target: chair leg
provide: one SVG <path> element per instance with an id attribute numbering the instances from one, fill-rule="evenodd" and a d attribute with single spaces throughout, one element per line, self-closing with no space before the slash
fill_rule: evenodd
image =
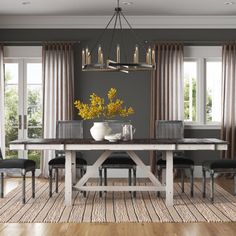
<path id="1" fill-rule="evenodd" d="M 203 181 L 202 187 L 203 185 L 202 194 L 204 195 L 202 195 L 204 199 L 206 196 L 206 173 L 205 169 L 202 169 L 203 178 L 202 182 Z"/>
<path id="2" fill-rule="evenodd" d="M 129 168 L 128 171 L 128 185 L 131 186 L 132 181 L 131 178 L 132 180 L 131 172 L 131 168 Z M 130 193 L 132 192 L 130 191 L 129 191 Z"/>
<path id="3" fill-rule="evenodd" d="M 52 197 L 52 169 L 53 168 L 49 167 L 49 197 Z"/>
<path id="4" fill-rule="evenodd" d="M 26 201 L 25 198 L 25 173 L 26 175 L 25 171 L 22 171 L 22 175 L 23 179 L 22 184 L 22 201 L 24 205 Z"/>
<path id="5" fill-rule="evenodd" d="M 159 180 L 161 183 L 160 179 L 161 181 L 162 172 L 162 168 L 157 168 L 158 181 Z M 157 197 L 160 197 L 160 191 L 157 191 Z"/>
<path id="6" fill-rule="evenodd" d="M 102 178 L 102 169 L 100 166 L 99 171 L 99 186 L 102 186 L 103 179 Z M 102 191 L 99 191 L 99 197 L 102 197 Z"/>
<path id="7" fill-rule="evenodd" d="M 133 167 L 133 185 L 136 186 L 136 167 L 137 166 Z M 133 197 L 136 198 L 136 191 L 133 192 Z"/>
<path id="8" fill-rule="evenodd" d="M 184 176 L 185 172 L 184 174 L 184 169 L 181 169 L 181 183 L 182 189 L 182 193 L 184 193 Z"/>
<path id="9" fill-rule="evenodd" d="M 85 176 L 86 171 L 85 167 L 83 167 L 82 172 L 82 176 L 81 176 L 82 178 L 84 174 Z M 83 191 L 83 197 L 86 197 L 86 191 Z M 83 184 L 86 185 L 86 184 L 87 183 Z"/>
<path id="10" fill-rule="evenodd" d="M 211 201 L 213 204 L 214 200 L 214 171 L 212 170 L 210 171 L 211 183 Z"/>
<path id="11" fill-rule="evenodd" d="M 1 192 L 0 193 L 2 199 L 4 196 L 4 173 L 1 172 L 1 186 L 0 190 Z"/>
<path id="12" fill-rule="evenodd" d="M 191 166 L 190 171 L 190 178 L 191 189 L 190 192 L 191 190 L 190 195 L 192 198 L 194 194 L 194 166 Z"/>
<path id="13" fill-rule="evenodd" d="M 56 186 L 56 190 L 55 190 L 57 194 L 58 192 L 58 168 L 56 168 L 55 171 L 55 178 Z"/>
<path id="14" fill-rule="evenodd" d="M 107 168 L 104 168 L 104 186 L 107 186 Z M 108 191 L 103 191 L 106 193 Z"/>
<path id="15" fill-rule="evenodd" d="M 32 198 L 35 198 L 35 170 L 33 170 L 32 173 Z"/>
<path id="16" fill-rule="evenodd" d="M 236 195 L 236 173 L 234 176 L 234 195 Z"/>

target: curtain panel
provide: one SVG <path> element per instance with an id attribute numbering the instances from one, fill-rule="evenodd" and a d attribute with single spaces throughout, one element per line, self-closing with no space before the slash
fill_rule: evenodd
<path id="1" fill-rule="evenodd" d="M 222 159 L 235 159 L 236 149 L 236 143 L 235 145 L 236 137 L 235 127 L 236 119 L 236 43 L 229 44 L 223 45 L 222 52 L 222 108 L 221 131 L 221 139 L 228 141 L 228 150 L 222 152 Z"/>
<path id="2" fill-rule="evenodd" d="M 167 44 L 156 44 L 156 71 L 153 72 L 151 80 L 151 104 L 150 127 L 150 137 L 153 138 L 155 137 L 155 120 L 183 120 L 183 105 L 184 95 L 183 90 L 184 86 L 183 75 L 183 66 L 184 60 L 183 45 L 175 43 L 171 43 Z M 154 173 L 156 170 L 156 159 L 153 151 L 150 156 L 150 161 L 151 169 Z"/>
<path id="3" fill-rule="evenodd" d="M 74 54 L 73 45 L 69 43 L 48 43 L 43 45 L 42 61 L 43 73 L 43 138 L 56 138 L 56 124 L 58 120 L 72 120 L 73 118 L 74 87 Z M 48 161 L 55 157 L 55 152 L 51 151 L 44 151 L 43 159 L 41 162 L 41 172 L 43 177 L 48 177 Z"/>
<path id="4" fill-rule="evenodd" d="M 1 113 L 0 120 L 0 145 L 2 152 L 3 157 L 5 157 L 5 118 L 4 113 L 5 115 L 4 102 L 4 94 L 5 90 L 4 79 L 4 49 L 3 45 L 0 44 L 0 115 Z"/>

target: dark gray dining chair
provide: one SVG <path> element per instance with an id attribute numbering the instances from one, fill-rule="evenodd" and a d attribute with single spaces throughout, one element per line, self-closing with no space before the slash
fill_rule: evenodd
<path id="1" fill-rule="evenodd" d="M 13 159 L 3 159 L 2 153 L 0 148 L 0 164 L 1 180 L 0 195 L 2 199 L 4 196 L 4 171 L 7 169 L 19 169 L 21 170 L 21 174 L 23 178 L 22 187 L 22 201 L 24 205 L 26 201 L 25 192 L 25 187 L 26 174 L 27 172 L 31 172 L 32 174 L 32 198 L 35 198 L 35 176 L 36 162 L 32 160 L 15 158 Z"/>
<path id="2" fill-rule="evenodd" d="M 159 139 L 183 139 L 184 137 L 184 126 L 183 121 L 175 120 L 159 120 L 157 121 L 156 122 L 156 138 Z M 181 174 L 181 180 L 182 192 L 184 192 L 184 184 L 185 170 L 189 170 L 190 174 L 190 185 L 191 183 L 190 193 L 191 197 L 193 197 L 194 189 L 193 191 L 194 185 L 194 176 L 193 178 L 194 170 L 194 161 L 186 157 L 184 152 L 180 151 L 175 151 L 177 152 L 174 152 L 173 164 L 173 168 L 176 169 L 180 170 Z M 160 178 L 162 174 L 162 170 L 166 168 L 166 160 L 164 160 L 163 153 L 161 152 L 157 152 L 157 174 L 160 180 Z M 158 191 L 158 195 L 160 194 Z"/>
<path id="3" fill-rule="evenodd" d="M 116 151 L 111 154 L 105 161 L 99 169 L 100 185 L 105 184 L 103 185 L 107 186 L 107 170 L 110 169 L 127 169 L 128 171 L 128 181 L 129 185 L 136 185 L 136 164 L 130 157 L 126 152 L 120 151 Z M 122 126 L 125 124 L 130 124 L 130 121 L 110 120 L 112 121 L 107 121 L 109 125 L 109 126 L 112 130 L 112 134 L 121 133 L 122 135 Z M 133 196 L 135 197 L 137 192 L 133 192 Z M 102 196 L 102 192 L 100 192 L 99 195 Z M 103 181 L 104 178 L 104 183 Z"/>
<path id="4" fill-rule="evenodd" d="M 56 127 L 56 138 L 65 139 L 76 139 L 83 138 L 83 121 L 81 120 L 67 120 L 65 121 L 58 121 Z M 50 160 L 48 164 L 49 164 L 49 195 L 51 198 L 52 194 L 53 170 L 55 170 L 55 177 L 56 187 L 55 192 L 58 193 L 58 170 L 61 169 L 65 169 L 65 152 L 63 151 L 56 151 L 56 157 Z M 86 170 L 87 164 L 86 160 L 83 159 L 82 154 L 81 152 L 76 152 L 76 168 L 80 170 L 80 175 L 82 176 L 85 174 Z M 84 194 L 85 196 L 85 191 Z"/>

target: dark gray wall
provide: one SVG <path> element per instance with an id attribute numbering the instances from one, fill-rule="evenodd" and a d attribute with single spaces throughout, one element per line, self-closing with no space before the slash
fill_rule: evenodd
<path id="1" fill-rule="evenodd" d="M 120 96 L 127 104 L 133 106 L 136 114 L 130 117 L 137 131 L 134 137 L 149 137 L 149 131 L 150 97 L 150 72 L 143 72 L 126 74 L 124 73 L 111 73 L 81 72 L 81 48 L 87 45 L 91 47 L 102 30 L 97 30 L 89 29 L 85 30 L 67 29 L 27 29 L 23 30 L 15 29 L 0 29 L 0 41 L 16 41 L 12 44 L 17 45 L 17 41 L 26 41 L 24 45 L 35 45 L 31 41 L 80 41 L 80 44 L 76 44 L 75 57 L 75 92 L 76 98 L 86 101 L 90 93 L 94 92 L 102 96 L 104 96 L 109 88 L 113 87 L 117 88 Z M 146 30 L 136 30 L 142 42 L 146 40 L 151 41 L 183 41 L 188 45 L 218 45 L 224 41 L 232 41 L 236 39 L 236 30 L 226 29 L 165 29 L 155 30 L 150 29 Z M 212 137 L 219 138 L 219 130 L 186 130 L 185 137 Z M 198 165 L 202 160 L 209 159 L 219 158 L 219 153 L 198 151 L 188 153 L 192 159 L 194 159 Z M 133 51 L 135 41 L 129 31 L 125 31 L 125 44 L 129 51 Z M 110 31 L 104 36 L 105 54 L 108 50 L 108 43 L 111 36 Z M 89 132 L 92 122 L 85 121 L 85 136 L 89 137 Z M 89 162 L 93 162 L 94 157 L 97 153 L 94 152 L 87 155 Z M 148 153 L 142 153 L 145 162 L 148 163 Z"/>

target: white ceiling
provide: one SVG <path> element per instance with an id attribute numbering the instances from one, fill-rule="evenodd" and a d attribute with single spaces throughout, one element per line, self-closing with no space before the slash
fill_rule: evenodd
<path id="1" fill-rule="evenodd" d="M 96 16 L 111 15 L 116 4 L 116 0 L 0 0 L 0 15 L 31 15 L 64 16 Z M 212 16 L 232 16 L 236 15 L 236 0 L 235 0 L 235 4 L 229 5 L 223 4 L 226 2 L 231 2 L 231 0 L 130 0 L 133 4 L 129 6 L 123 4 L 124 0 L 120 0 L 120 5 L 122 6 L 123 10 L 126 15 L 160 16 L 171 15 L 176 16 L 180 15 L 185 16 L 207 15 Z M 30 2 L 30 4 L 23 5 L 22 2 Z"/>

